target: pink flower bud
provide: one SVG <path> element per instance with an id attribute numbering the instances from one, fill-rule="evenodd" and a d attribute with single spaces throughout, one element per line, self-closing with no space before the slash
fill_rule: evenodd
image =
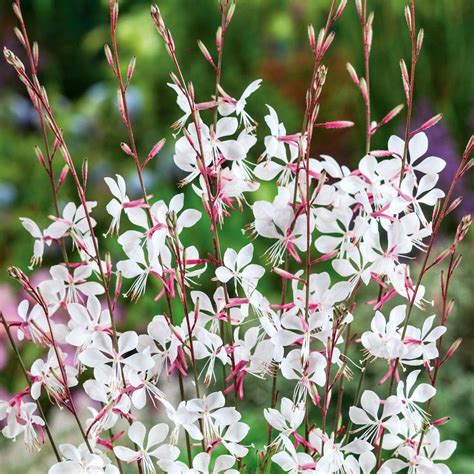
<path id="1" fill-rule="evenodd" d="M 35 146 L 35 150 L 36 156 L 41 165 L 45 168 L 46 168 L 46 166 L 44 158 L 40 148 L 37 146 Z"/>
<path id="2" fill-rule="evenodd" d="M 315 54 L 316 48 L 316 41 L 314 28 L 312 24 L 309 24 L 308 27 L 308 35 L 309 41 L 311 48 Z"/>
<path id="3" fill-rule="evenodd" d="M 127 71 L 127 87 L 130 82 L 134 72 L 136 64 L 136 58 L 137 57 L 133 56 L 130 61 Z"/>
<path id="4" fill-rule="evenodd" d="M 347 5 L 347 0 L 341 0 L 341 1 L 336 12 L 334 16 L 334 21 L 336 21 L 342 14 Z"/>
<path id="5" fill-rule="evenodd" d="M 447 423 L 451 420 L 451 417 L 447 416 L 446 416 L 433 421 L 432 421 L 431 425 L 436 427 L 439 426 L 441 426 Z"/>
<path id="6" fill-rule="evenodd" d="M 201 40 L 200 41 L 199 39 L 197 43 L 200 50 L 207 62 L 210 63 L 216 70 L 216 66 L 210 53 L 207 48 Z"/>
<path id="7" fill-rule="evenodd" d="M 418 133 L 426 130 L 437 124 L 443 117 L 443 114 L 440 113 L 431 118 L 427 121 L 423 123 L 420 127 L 410 133 L 410 137 Z"/>
<path id="8" fill-rule="evenodd" d="M 342 121 L 334 121 L 321 123 L 317 123 L 313 126 L 320 128 L 330 129 L 334 129 L 349 128 L 354 126 L 354 122 L 350 121 L 346 121 L 340 120 Z"/>
<path id="9" fill-rule="evenodd" d="M 132 157 L 134 156 L 134 155 L 129 145 L 124 142 L 123 141 L 120 145 L 121 149 L 128 155 Z"/>
<path id="10" fill-rule="evenodd" d="M 154 158 L 161 150 L 165 144 L 166 143 L 166 139 L 163 138 L 155 144 L 148 154 L 147 158 L 150 159 Z"/>
<path id="11" fill-rule="evenodd" d="M 355 70 L 353 66 L 349 63 L 346 64 L 346 69 L 347 69 L 349 73 L 351 78 L 356 85 L 359 86 L 359 79 Z"/>
<path id="12" fill-rule="evenodd" d="M 104 46 L 104 50 L 107 61 L 114 71 L 115 72 L 114 62 L 112 52 L 108 44 L 105 44 Z"/>

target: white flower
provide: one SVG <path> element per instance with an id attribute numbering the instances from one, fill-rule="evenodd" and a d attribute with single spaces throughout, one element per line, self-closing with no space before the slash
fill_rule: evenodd
<path id="1" fill-rule="evenodd" d="M 286 450 L 277 453 L 272 456 L 272 461 L 277 464 L 286 472 L 292 474 L 297 474 L 301 472 L 310 472 L 317 465 L 309 454 L 302 452 L 297 452 L 291 441 L 286 437 L 282 435 L 282 441 Z"/>
<path id="2" fill-rule="evenodd" d="M 83 443 L 77 449 L 74 445 L 68 444 L 62 444 L 58 447 L 64 459 L 65 460 L 55 464 L 49 469 L 48 474 L 118 474 L 119 472 L 118 468 L 112 465 L 108 459 L 103 455 L 96 453 L 90 453 L 86 445 Z"/>
<path id="3" fill-rule="evenodd" d="M 238 282 L 246 294 L 250 294 L 256 289 L 258 282 L 264 273 L 264 268 L 258 265 L 249 263 L 252 261 L 253 253 L 253 244 L 248 244 L 237 253 L 235 250 L 230 248 L 226 250 L 223 260 L 224 265 L 217 268 L 216 271 L 216 277 L 223 283 L 227 283 L 229 280 L 234 279 L 235 287 L 237 292 L 237 284 Z"/>
<path id="4" fill-rule="evenodd" d="M 87 306 L 77 303 L 71 303 L 67 305 L 68 312 L 71 318 L 68 324 L 70 331 L 66 338 L 67 343 L 77 347 L 86 348 L 91 344 L 93 337 L 96 331 L 109 332 L 111 324 L 110 313 L 108 309 L 102 310 L 100 301 L 94 296 L 90 296 L 87 301 Z"/>
<path id="5" fill-rule="evenodd" d="M 421 370 L 412 371 L 407 377 L 406 383 L 402 380 L 398 383 L 397 390 L 397 396 L 400 403 L 401 411 L 405 418 L 409 420 L 417 426 L 421 427 L 421 421 L 426 420 L 429 415 L 417 405 L 420 403 L 424 403 L 436 395 L 436 390 L 432 385 L 423 383 L 415 387 L 416 382 Z"/>
<path id="6" fill-rule="evenodd" d="M 123 446 L 118 446 L 114 447 L 114 453 L 119 459 L 128 463 L 140 460 L 145 474 L 155 474 L 156 471 L 152 456 L 158 460 L 168 459 L 175 460 L 179 455 L 179 449 L 169 444 L 162 444 L 166 438 L 169 430 L 168 425 L 161 423 L 155 425 L 149 430 L 146 443 L 145 444 L 146 428 L 140 421 L 136 421 L 128 428 L 128 438 L 137 446 L 138 450 L 136 451 Z"/>
<path id="7" fill-rule="evenodd" d="M 424 174 L 438 174 L 445 168 L 446 163 L 443 159 L 433 156 L 427 157 L 420 161 L 420 158 L 424 156 L 428 149 L 428 139 L 424 131 L 416 134 L 409 140 L 406 167 L 406 172 L 413 174 L 416 172 Z M 391 136 L 388 142 L 388 150 L 402 158 L 405 144 L 404 140 L 396 136 Z"/>
<path id="8" fill-rule="evenodd" d="M 395 432 L 398 430 L 399 418 L 396 416 L 401 410 L 399 399 L 395 396 L 391 396 L 382 403 L 380 399 L 376 393 L 369 390 L 365 390 L 362 395 L 361 402 L 362 409 L 354 406 L 350 407 L 349 414 L 351 421 L 356 425 L 361 425 L 361 427 L 355 430 L 354 433 L 362 432 L 361 440 L 378 443 L 384 429 Z M 380 406 L 384 406 L 380 415 Z"/>
<path id="9" fill-rule="evenodd" d="M 325 357 L 318 352 L 310 352 L 307 363 L 303 364 L 301 350 L 294 349 L 282 360 L 281 367 L 282 376 L 288 380 L 298 380 L 294 392 L 294 403 L 301 403 L 305 401 L 308 394 L 312 397 L 314 403 L 318 403 L 318 397 L 316 385 L 324 386 L 326 379 L 326 369 L 327 363 Z"/>
<path id="10" fill-rule="evenodd" d="M 240 119 L 240 120 L 244 125 L 245 129 L 249 130 L 254 126 L 255 122 L 245 110 L 245 105 L 246 107 L 248 97 L 256 91 L 260 87 L 262 80 L 258 79 L 248 85 L 238 100 L 235 99 L 230 96 L 221 88 L 220 89 L 221 96 L 219 99 L 219 103 L 218 110 L 220 115 L 227 116 L 235 113 Z"/>
<path id="11" fill-rule="evenodd" d="M 362 334 L 361 341 L 363 346 L 372 357 L 385 359 L 389 361 L 404 355 L 405 348 L 399 332 L 399 327 L 405 318 L 406 305 L 399 305 L 390 312 L 388 323 L 381 312 L 377 311 L 371 323 L 371 331 L 367 331 Z"/>
<path id="12" fill-rule="evenodd" d="M 238 474 L 238 471 L 230 468 L 235 464 L 235 457 L 228 455 L 221 455 L 216 458 L 213 469 L 210 469 L 211 457 L 208 453 L 201 452 L 194 457 L 192 465 L 192 469 L 188 472 L 195 474 L 207 474 L 211 473 L 216 474 L 223 472 L 227 474 Z"/>
<path id="13" fill-rule="evenodd" d="M 264 416 L 268 423 L 275 429 L 280 432 L 274 443 L 277 444 L 281 441 L 282 436 L 290 437 L 299 427 L 303 422 L 305 414 L 305 408 L 303 403 L 295 403 L 291 400 L 285 397 L 282 397 L 280 410 L 274 409 L 272 408 L 264 409 Z"/>
<path id="14" fill-rule="evenodd" d="M 126 184 L 124 178 L 117 174 L 116 177 L 116 182 L 113 178 L 105 177 L 104 179 L 111 192 L 114 197 L 107 205 L 106 208 L 107 212 L 112 216 L 112 221 L 107 234 L 113 234 L 116 230 L 117 234 L 119 231 L 121 214 L 125 204 L 129 202 L 129 199 L 126 193 Z"/>

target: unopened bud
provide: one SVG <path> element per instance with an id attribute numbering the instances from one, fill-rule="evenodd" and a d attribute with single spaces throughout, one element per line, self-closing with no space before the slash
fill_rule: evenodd
<path id="1" fill-rule="evenodd" d="M 132 157 L 134 156 L 133 152 L 130 147 L 129 145 L 124 142 L 123 141 L 120 145 L 121 149 L 128 155 Z"/>
<path id="2" fill-rule="evenodd" d="M 446 416 L 433 421 L 432 421 L 431 425 L 435 427 L 441 426 L 447 423 L 451 420 L 451 417 L 447 416 Z"/>
<path id="3" fill-rule="evenodd" d="M 36 69 L 38 68 L 39 60 L 39 46 L 37 42 L 35 40 L 33 43 L 32 49 L 33 61 Z"/>
<path id="4" fill-rule="evenodd" d="M 60 188 L 66 179 L 67 175 L 68 175 L 69 169 L 68 165 L 65 165 L 62 170 L 58 179 L 58 189 Z"/>
<path id="5" fill-rule="evenodd" d="M 350 121 L 346 121 L 340 120 L 342 121 L 334 121 L 321 123 L 317 123 L 313 126 L 320 128 L 331 129 L 336 129 L 349 128 L 355 126 L 354 122 Z"/>
<path id="6" fill-rule="evenodd" d="M 20 28 L 15 27 L 14 30 L 14 32 L 22 46 L 25 46 L 25 41 L 22 32 L 18 29 Z"/>
<path id="7" fill-rule="evenodd" d="M 402 103 L 394 108 L 380 121 L 379 126 L 381 126 L 387 123 L 391 120 L 403 110 L 404 106 Z"/>
<path id="8" fill-rule="evenodd" d="M 434 116 L 425 122 L 418 128 L 409 134 L 412 136 L 419 132 L 424 131 L 432 127 L 442 120 L 443 116 L 441 113 Z"/>
<path id="9" fill-rule="evenodd" d="M 461 203 L 463 200 L 464 199 L 460 196 L 453 200 L 449 206 L 447 213 L 451 213 L 452 212 L 457 208 L 458 208 Z"/>
<path id="10" fill-rule="evenodd" d="M 127 86 L 128 86 L 130 82 L 134 72 L 136 64 L 136 58 L 137 57 L 133 56 L 130 61 L 128 66 L 127 73 Z"/>
<path id="11" fill-rule="evenodd" d="M 315 32 L 314 28 L 312 24 L 309 24 L 308 27 L 308 35 L 309 41 L 311 48 L 313 51 L 314 53 L 316 50 L 316 41 Z"/>
<path id="12" fill-rule="evenodd" d="M 43 167 L 46 168 L 46 166 L 44 158 L 40 148 L 39 147 L 35 145 L 35 152 L 38 160 Z"/>
<path id="13" fill-rule="evenodd" d="M 22 15 L 21 10 L 18 4 L 17 3 L 13 3 L 12 6 L 13 11 L 15 15 L 21 23 L 22 19 Z"/>
<path id="14" fill-rule="evenodd" d="M 455 340 L 448 350 L 441 364 L 442 365 L 453 356 L 458 349 L 462 342 L 462 338 L 459 338 Z"/>
<path id="15" fill-rule="evenodd" d="M 407 5 L 404 10 L 406 22 L 410 32 L 412 32 L 413 26 L 412 17 L 410 9 Z"/>
<path id="16" fill-rule="evenodd" d="M 215 65 L 212 57 L 210 53 L 207 48 L 201 40 L 198 40 L 198 46 L 200 50 L 207 62 L 209 62 L 214 68 L 215 66 Z"/>
<path id="17" fill-rule="evenodd" d="M 351 78 L 356 85 L 359 86 L 359 82 L 360 82 L 356 72 L 353 66 L 349 63 L 347 63 L 346 66 L 346 68 L 349 73 Z"/>
<path id="18" fill-rule="evenodd" d="M 342 14 L 347 4 L 347 0 L 341 0 L 341 1 L 334 15 L 334 21 L 336 21 Z"/>
<path id="19" fill-rule="evenodd" d="M 423 28 L 421 28 L 418 33 L 416 45 L 416 49 L 417 55 L 419 55 L 422 47 L 424 36 L 424 32 Z"/>
<path id="20" fill-rule="evenodd" d="M 220 51 L 222 47 L 222 43 L 223 37 L 222 28 L 223 27 L 219 26 L 216 32 L 216 47 L 218 51 Z"/>
<path id="21" fill-rule="evenodd" d="M 465 215 L 461 220 L 457 228 L 455 236 L 455 241 L 453 241 L 457 244 L 461 242 L 465 237 L 472 223 L 472 220 L 471 215 Z"/>
<path id="22" fill-rule="evenodd" d="M 107 44 L 104 45 L 104 50 L 107 61 L 110 66 L 115 70 L 114 65 L 113 57 L 112 52 L 109 45 Z"/>

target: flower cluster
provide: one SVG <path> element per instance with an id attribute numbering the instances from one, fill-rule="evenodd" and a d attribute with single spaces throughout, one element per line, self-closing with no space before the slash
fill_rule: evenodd
<path id="1" fill-rule="evenodd" d="M 80 179 L 62 133 L 36 75 L 36 53 L 30 49 L 18 1 L 13 6 L 22 26 L 20 40 L 31 55 L 31 76 L 17 57 L 7 50 L 6 57 L 28 89 L 77 187 L 79 203 L 69 202 L 44 230 L 28 217 L 21 222 L 34 239 L 33 266 L 40 264 L 47 245 L 61 248 L 65 260 L 49 268 L 49 276 L 36 285 L 17 267 L 9 270 L 30 296 L 18 306 L 19 323 L 3 322 L 22 362 L 14 339 L 31 341 L 44 349 L 44 355 L 25 370 L 27 388 L 0 404 L 4 437 L 22 437 L 29 448 L 40 448 L 48 436 L 57 458 L 49 473 L 122 473 L 122 463 L 135 464 L 139 472 L 239 473 L 252 452 L 245 415 L 245 396 L 248 387 L 272 381 L 273 393 L 260 417 L 268 423 L 269 441 L 258 448 L 262 472 L 273 463 L 288 473 L 393 473 L 408 468 L 410 473 L 450 473 L 444 462 L 456 448 L 453 441 L 440 441 L 439 427 L 447 420 L 433 420 L 430 411 L 439 369 L 457 349 L 443 350 L 442 341 L 450 311 L 446 298 L 450 278 L 458 263 L 456 249 L 471 221 L 464 218 L 448 251 L 433 259 L 434 240 L 446 215 L 458 204 L 451 198 L 456 180 L 467 170 L 472 139 L 466 151 L 452 187 L 446 194 L 436 186 L 445 161 L 427 154 L 428 140 L 423 130 L 409 130 L 403 139 L 392 135 L 385 150 L 371 150 L 369 139 L 401 109 L 376 122 L 367 121 L 367 151 L 353 171 L 328 155 L 311 156 L 314 128 L 337 129 L 354 125 L 346 121 L 318 123 L 319 99 L 328 72 L 321 62 L 335 35 L 330 29 L 346 7 L 345 0 L 335 7 L 317 38 L 310 26 L 309 38 L 315 61 L 302 130 L 289 133 L 271 105 L 260 129 L 263 141 L 257 139 L 258 124 L 245 109 L 263 83 L 255 80 L 236 99 L 220 85 L 223 39 L 235 9 L 235 1 L 219 0 L 223 23 L 217 32 L 218 65 L 202 42 L 200 46 L 205 58 L 217 72 L 216 95 L 208 102 L 197 102 L 192 84 L 184 79 L 171 34 L 157 6 L 152 7 L 152 19 L 175 66 L 171 85 L 183 116 L 177 119 L 173 158 L 188 192 L 177 194 L 168 203 L 147 193 L 142 176 L 143 168 L 162 150 L 163 140 L 140 160 L 127 107 L 126 90 L 134 73 L 134 59 L 122 78 L 116 41 L 118 3 L 111 1 L 112 48 L 106 47 L 106 57 L 117 80 L 119 110 L 130 140 L 120 146 L 135 164 L 143 196 L 135 200 L 128 195 L 126 180 L 120 175 L 104 178 L 112 196 L 105 208 L 112 220 L 105 239 L 116 239 L 122 251 L 116 255 L 102 254 L 93 213 L 97 203 L 86 200 L 87 169 Z M 40 403 L 46 399 L 74 416 L 84 443 L 56 445 Z M 243 231 L 267 247 L 259 256 L 253 241 L 237 248 L 228 248 L 219 233 L 224 222 L 243 207 L 250 207 L 252 219 Z M 141 318 L 144 327 L 120 332 L 116 323 L 117 302 L 152 299 L 157 311 Z M 445 258 L 451 262 L 442 286 L 444 301 L 441 314 L 433 307 L 421 278 Z M 199 220 L 209 224 L 212 251 L 187 244 Z M 383 369 L 380 378 L 386 397 L 364 388 L 364 375 L 371 364 Z M 358 375 L 358 392 L 347 413 L 343 408 L 343 385 Z M 365 52 L 370 51 L 372 15 L 355 2 L 362 21 Z M 361 323 L 359 290 L 366 287 L 376 296 L 367 303 L 372 317 Z M 82 391 L 88 399 L 88 417 L 81 419 L 74 402 L 74 392 Z M 281 297 L 266 296 L 264 280 L 276 278 L 281 279 Z M 187 207 L 184 200 L 193 191 L 204 204 L 200 210 Z M 362 79 L 349 67 L 353 79 L 366 99 L 368 78 Z M 414 279 L 412 260 L 421 255 L 424 264 Z M 252 197 L 260 186 L 266 186 L 268 201 Z M 430 314 L 419 325 L 411 318 L 413 311 Z M 52 172 L 52 157 L 40 156 L 46 171 Z M 415 29 L 413 7 L 407 14 L 411 34 Z M 354 333 L 353 322 L 366 328 L 361 334 Z M 353 362 L 348 352 L 360 354 L 361 362 Z M 407 91 L 408 108 L 411 112 L 412 88 Z M 173 396 L 178 385 L 181 400 Z"/>

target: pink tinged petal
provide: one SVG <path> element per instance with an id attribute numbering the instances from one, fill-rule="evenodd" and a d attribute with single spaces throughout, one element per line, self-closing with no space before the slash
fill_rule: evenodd
<path id="1" fill-rule="evenodd" d="M 121 446 L 116 446 L 118 447 L 114 447 L 114 453 L 119 459 L 128 463 L 132 462 L 136 460 L 138 456 L 137 452 L 134 451 L 129 448 Z"/>
<path id="2" fill-rule="evenodd" d="M 413 402 L 423 403 L 435 396 L 437 390 L 433 386 L 423 383 L 416 387 L 413 393 L 410 398 Z"/>
<path id="3" fill-rule="evenodd" d="M 215 273 L 218 280 L 223 283 L 227 283 L 230 279 L 232 279 L 234 275 L 233 274 L 227 267 L 222 266 L 217 268 Z"/>
<path id="4" fill-rule="evenodd" d="M 136 421 L 129 427 L 128 434 L 129 439 L 139 447 L 142 448 L 144 447 L 144 441 L 146 434 L 146 429 L 142 422 Z"/>
<path id="5" fill-rule="evenodd" d="M 380 399 L 376 393 L 367 389 L 362 395 L 361 400 L 361 405 L 364 410 L 371 415 L 376 420 L 380 404 Z"/>
<path id="6" fill-rule="evenodd" d="M 360 408 L 358 407 L 353 407 L 355 406 L 349 408 L 349 416 L 352 422 L 358 425 L 371 425 L 373 422 L 368 416 L 366 412 Z"/>

